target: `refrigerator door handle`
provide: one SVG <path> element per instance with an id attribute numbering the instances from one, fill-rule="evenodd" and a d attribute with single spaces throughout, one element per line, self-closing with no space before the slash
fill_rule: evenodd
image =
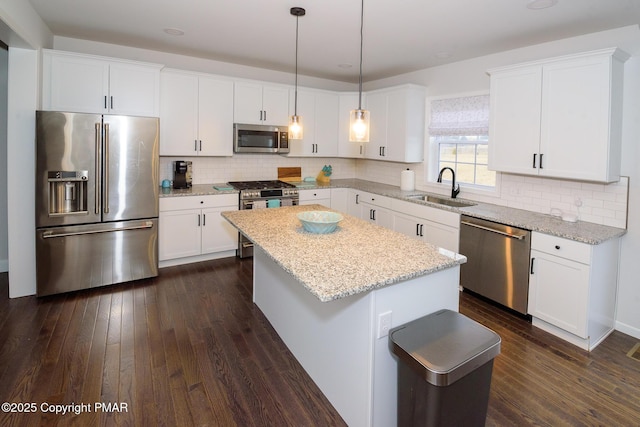
<path id="1" fill-rule="evenodd" d="M 103 210 L 105 214 L 109 214 L 109 124 L 105 122 L 104 127 L 104 168 L 103 172 L 104 176 L 104 203 Z"/>
<path id="2" fill-rule="evenodd" d="M 145 221 L 140 224 L 117 228 L 106 228 L 102 226 L 89 230 L 74 232 L 64 232 L 46 231 L 42 233 L 42 238 L 46 239 L 51 238 L 65 237 L 81 235 L 103 233 L 110 232 L 123 231 L 145 229 L 153 228 L 153 221 Z"/>
<path id="3" fill-rule="evenodd" d="M 94 179 L 95 183 L 95 213 L 96 215 L 100 214 L 100 208 L 99 204 L 100 196 L 100 181 L 98 178 L 100 174 L 100 154 L 99 156 L 100 150 L 101 128 L 101 123 L 95 123 L 95 175 Z"/>

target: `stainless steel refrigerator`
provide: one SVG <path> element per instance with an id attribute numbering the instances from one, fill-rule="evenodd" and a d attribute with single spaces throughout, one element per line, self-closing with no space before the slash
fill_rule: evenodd
<path id="1" fill-rule="evenodd" d="M 159 120 L 155 118 L 102 115 L 44 111 L 36 111 L 36 249 L 37 295 L 42 296 L 158 276 L 158 214 Z"/>

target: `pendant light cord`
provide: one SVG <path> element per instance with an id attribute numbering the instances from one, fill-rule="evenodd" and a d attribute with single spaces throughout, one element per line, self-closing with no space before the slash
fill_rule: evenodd
<path id="1" fill-rule="evenodd" d="M 299 16 L 296 16 L 296 38 L 295 59 L 295 90 L 294 111 L 294 115 L 297 116 L 297 100 L 298 92 L 297 94 L 298 84 L 298 24 Z"/>
<path id="2" fill-rule="evenodd" d="M 359 104 L 358 109 L 361 110 L 362 90 L 362 80 L 363 46 L 363 16 L 364 0 L 361 0 L 361 16 L 360 39 L 360 61 L 359 68 L 360 66 L 359 81 Z"/>

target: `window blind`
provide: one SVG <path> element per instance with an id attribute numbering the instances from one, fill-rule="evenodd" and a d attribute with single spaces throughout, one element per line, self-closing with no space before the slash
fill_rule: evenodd
<path id="1" fill-rule="evenodd" d="M 435 100 L 431 101 L 431 118 L 429 128 L 430 136 L 463 135 L 484 135 L 488 134 L 489 126 L 489 95 L 473 96 Z"/>

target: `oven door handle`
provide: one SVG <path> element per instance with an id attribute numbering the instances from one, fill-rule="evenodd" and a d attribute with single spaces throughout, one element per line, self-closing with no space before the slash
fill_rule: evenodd
<path id="1" fill-rule="evenodd" d="M 460 224 L 465 225 L 472 227 L 496 233 L 502 235 L 506 237 L 513 238 L 518 240 L 522 240 L 525 239 L 526 235 L 518 234 L 514 234 L 502 231 L 497 229 L 476 224 L 462 220 Z"/>

